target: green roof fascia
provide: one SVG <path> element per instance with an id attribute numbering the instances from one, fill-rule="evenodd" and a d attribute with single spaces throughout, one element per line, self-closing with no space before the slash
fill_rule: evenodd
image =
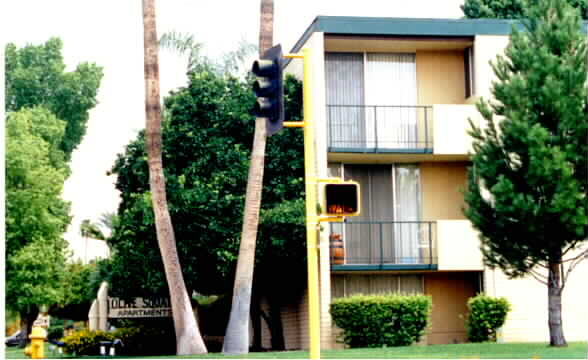
<path id="1" fill-rule="evenodd" d="M 513 26 L 523 30 L 522 22 L 516 20 L 494 19 L 428 19 L 406 18 L 358 17 L 323 16 L 317 16 L 293 47 L 291 53 L 298 52 L 314 32 L 322 32 L 328 35 L 400 36 L 453 37 L 472 37 L 478 35 L 509 35 Z M 586 33 L 586 21 L 583 21 L 583 32 Z"/>

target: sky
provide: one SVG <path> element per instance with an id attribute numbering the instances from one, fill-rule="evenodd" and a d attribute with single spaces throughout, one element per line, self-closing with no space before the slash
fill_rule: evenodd
<path id="1" fill-rule="evenodd" d="M 71 202 L 73 219 L 65 236 L 77 258 L 88 259 L 97 256 L 105 256 L 107 249 L 101 242 L 83 239 L 79 233 L 79 226 L 82 220 L 98 221 L 102 213 L 116 212 L 120 196 L 114 187 L 116 178 L 107 175 L 118 155 L 144 126 L 144 95 L 143 50 L 141 0 L 19 0 L 1 2 L 0 9 L 2 29 L 0 40 L 22 46 L 28 43 L 41 44 L 54 35 L 63 39 L 63 55 L 69 71 L 81 62 L 93 62 L 105 69 L 98 95 L 99 104 L 91 111 L 86 136 L 72 155 L 72 174 L 65 184 L 63 197 Z M 240 41 L 244 40 L 254 44 L 258 43 L 260 0 L 156 0 L 158 35 L 171 31 L 193 34 L 196 40 L 204 44 L 204 54 L 215 58 L 234 49 Z M 459 18 L 463 16 L 459 7 L 463 0 L 274 0 L 274 44 L 281 43 L 285 51 L 289 51 L 317 15 L 435 18 Z M 160 78 L 162 94 L 186 84 L 186 61 L 173 52 L 162 51 L 160 55 Z"/>

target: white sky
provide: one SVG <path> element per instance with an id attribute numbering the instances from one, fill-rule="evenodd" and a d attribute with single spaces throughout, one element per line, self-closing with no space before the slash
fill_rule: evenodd
<path id="1" fill-rule="evenodd" d="M 103 212 L 116 212 L 119 200 L 114 185 L 114 177 L 107 177 L 106 173 L 112 166 L 117 155 L 144 125 L 144 99 L 141 1 L 137 0 L 14 0 L 0 5 L 2 17 L 2 40 L 22 46 L 27 43 L 40 44 L 52 36 L 59 36 L 64 42 L 63 54 L 70 70 L 81 61 L 94 62 L 104 68 L 104 75 L 98 96 L 99 104 L 91 112 L 86 136 L 72 156 L 72 174 L 65 184 L 64 198 L 72 203 L 73 222 L 65 236 L 78 257 L 84 258 L 86 254 L 85 240 L 79 234 L 79 224 L 84 219 L 98 220 Z M 194 34 L 197 40 L 205 44 L 205 53 L 216 56 L 233 49 L 242 38 L 257 45 L 259 26 L 259 0 L 157 0 L 158 35 L 171 30 Z M 317 15 L 441 18 L 458 18 L 463 16 L 459 6 L 464 0 L 275 0 L 274 43 L 281 43 L 285 51 L 289 51 Z M 160 77 L 162 94 L 185 83 L 186 63 L 175 54 L 164 52 L 160 55 Z M 91 242 L 88 248 L 88 257 L 102 254 L 105 249 Z"/>

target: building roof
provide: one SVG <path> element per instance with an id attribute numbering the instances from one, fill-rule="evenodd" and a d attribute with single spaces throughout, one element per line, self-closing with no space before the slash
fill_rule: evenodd
<path id="1" fill-rule="evenodd" d="M 465 37 L 479 35 L 509 35 L 513 26 L 522 29 L 522 22 L 514 20 L 494 19 L 428 19 L 406 18 L 358 17 L 324 16 L 317 16 L 293 47 L 292 53 L 298 52 L 314 32 L 323 32 L 327 35 L 354 35 L 377 36 L 415 36 L 438 37 Z M 586 33 L 586 22 L 583 22 L 583 29 Z"/>

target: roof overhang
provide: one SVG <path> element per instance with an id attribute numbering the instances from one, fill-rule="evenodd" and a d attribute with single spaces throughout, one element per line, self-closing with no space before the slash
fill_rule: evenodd
<path id="1" fill-rule="evenodd" d="M 317 16 L 296 43 L 290 52 L 295 53 L 299 51 L 314 32 L 324 32 L 325 38 L 330 39 L 349 37 L 378 37 L 382 38 L 399 37 L 418 39 L 425 38 L 432 40 L 438 40 L 456 38 L 472 38 L 478 35 L 510 35 L 513 26 L 519 29 L 524 29 L 521 21 L 498 19 L 427 19 L 405 18 L 359 17 Z M 586 22 L 583 22 L 583 31 L 586 32 Z"/>

